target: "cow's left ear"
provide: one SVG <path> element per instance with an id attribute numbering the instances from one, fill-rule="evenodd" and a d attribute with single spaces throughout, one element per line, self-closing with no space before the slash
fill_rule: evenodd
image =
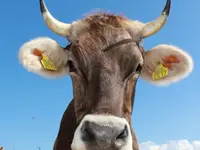
<path id="1" fill-rule="evenodd" d="M 176 46 L 162 44 L 155 47 L 145 53 L 144 60 L 144 69 L 141 75 L 142 78 L 153 84 L 162 86 L 169 85 L 169 84 L 177 82 L 185 78 L 192 72 L 193 68 L 193 61 L 191 57 L 185 52 L 179 48 L 175 47 Z"/>

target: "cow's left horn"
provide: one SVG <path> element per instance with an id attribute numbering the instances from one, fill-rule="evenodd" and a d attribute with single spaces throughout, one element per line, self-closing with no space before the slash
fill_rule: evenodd
<path id="1" fill-rule="evenodd" d="M 151 22 L 147 23 L 146 24 L 143 29 L 142 31 L 142 35 L 144 39 L 145 38 L 154 34 L 160 30 L 164 25 L 165 24 L 168 17 L 170 13 L 171 0 L 167 0 L 165 7 L 163 10 L 161 15 L 155 20 Z"/>
<path id="2" fill-rule="evenodd" d="M 44 2 L 44 0 L 40 0 L 40 10 L 45 21 L 48 27 L 54 32 L 59 35 L 64 36 L 69 36 L 69 34 L 70 24 L 68 24 L 61 22 L 57 20 L 51 15 L 46 6 Z"/>

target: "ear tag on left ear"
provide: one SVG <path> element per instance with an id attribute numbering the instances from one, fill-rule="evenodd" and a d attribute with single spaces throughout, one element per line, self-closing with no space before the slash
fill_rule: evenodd
<path id="1" fill-rule="evenodd" d="M 57 69 L 54 64 L 50 61 L 48 57 L 43 54 L 42 53 L 42 57 L 41 62 L 44 68 L 48 70 L 54 71 L 58 70 Z"/>
<path id="2" fill-rule="evenodd" d="M 162 78 L 168 76 L 168 68 L 165 67 L 161 64 L 159 64 L 156 68 L 152 75 L 153 80 L 157 80 Z"/>

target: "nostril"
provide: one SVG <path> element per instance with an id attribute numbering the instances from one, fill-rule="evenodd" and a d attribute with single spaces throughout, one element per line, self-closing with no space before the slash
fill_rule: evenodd
<path id="1" fill-rule="evenodd" d="M 85 141 L 90 141 L 94 139 L 95 138 L 92 130 L 89 125 L 89 123 L 90 122 L 86 121 L 83 126 L 82 129 L 82 140 Z"/>
<path id="2" fill-rule="evenodd" d="M 128 135 L 128 130 L 126 125 L 122 132 L 118 135 L 116 139 L 118 140 L 122 140 L 126 138 Z"/>

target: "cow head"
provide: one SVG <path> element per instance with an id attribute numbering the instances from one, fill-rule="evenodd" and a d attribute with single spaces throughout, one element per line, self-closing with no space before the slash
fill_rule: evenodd
<path id="1" fill-rule="evenodd" d="M 19 57 L 22 64 L 28 71 L 33 72 L 44 77 L 56 78 L 68 74 L 72 77 L 75 110 L 77 126 L 71 147 L 74 150 L 133 150 L 134 144 L 132 134 L 131 120 L 132 108 L 134 100 L 135 88 L 137 80 L 140 76 L 144 79 L 153 84 L 162 86 L 179 81 L 189 75 L 193 68 L 193 62 L 191 57 L 185 52 L 179 48 L 171 45 L 161 44 L 147 51 L 139 44 L 143 39 L 156 33 L 163 27 L 169 15 L 171 2 L 168 0 L 162 14 L 155 20 L 148 23 L 144 23 L 137 21 L 130 20 L 124 17 L 109 14 L 99 13 L 89 16 L 81 20 L 76 21 L 71 24 L 62 23 L 54 18 L 50 13 L 45 5 L 44 1 L 40 0 L 41 12 L 44 19 L 48 27 L 56 33 L 67 38 L 71 42 L 68 46 L 64 48 L 60 46 L 52 39 L 45 37 L 34 39 L 24 44 L 20 49 Z M 56 70 L 51 70 L 45 69 L 41 62 L 41 54 L 47 56 L 55 66 Z"/>

